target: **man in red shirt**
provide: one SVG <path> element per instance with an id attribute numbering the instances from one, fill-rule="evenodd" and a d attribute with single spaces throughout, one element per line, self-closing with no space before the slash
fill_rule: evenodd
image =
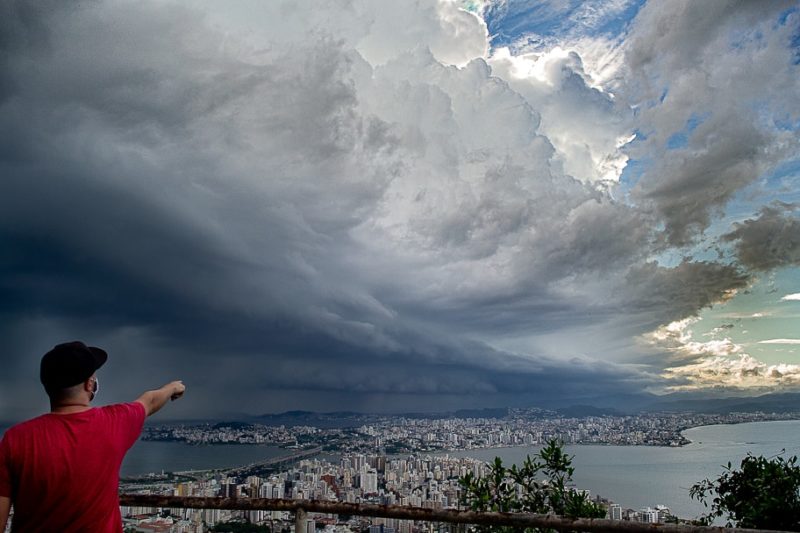
<path id="1" fill-rule="evenodd" d="M 51 412 L 19 424 L 6 431 L 0 444 L 0 532 L 4 532 L 12 503 L 14 507 L 12 532 L 40 533 L 122 533 L 118 495 L 119 469 L 125 454 L 139 437 L 145 418 L 162 408 L 168 400 L 180 398 L 186 389 L 181 381 L 175 381 L 141 395 L 135 402 L 91 409 L 90 404 L 99 389 L 96 371 L 107 361 L 107 352 L 77 341 L 58 345 L 42 357 L 40 377 L 51 402 Z"/>

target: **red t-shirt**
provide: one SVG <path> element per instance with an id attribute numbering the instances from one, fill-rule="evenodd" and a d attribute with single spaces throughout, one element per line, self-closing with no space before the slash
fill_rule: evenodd
<path id="1" fill-rule="evenodd" d="M 7 430 L 0 444 L 0 496 L 10 497 L 14 508 L 12 531 L 29 533 L 78 532 L 120 533 L 122 529 L 118 495 L 119 471 L 124 455 L 139 437 L 146 415 L 143 404 L 136 402 L 108 406 L 71 414 L 46 414 L 19 424 Z"/>

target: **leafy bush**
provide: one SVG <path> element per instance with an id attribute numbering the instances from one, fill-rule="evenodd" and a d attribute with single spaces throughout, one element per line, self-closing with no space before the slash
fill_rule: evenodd
<path id="1" fill-rule="evenodd" d="M 724 516 L 729 527 L 734 525 L 745 528 L 750 528 L 800 531 L 800 469 L 797 465 L 797 456 L 785 459 L 779 455 L 770 459 L 749 454 L 742 460 L 740 470 L 732 470 L 730 461 L 722 475 L 713 480 L 706 479 L 694 485 L 690 490 L 691 497 L 700 501 L 708 508 L 710 499 L 711 512 L 699 518 L 702 524 L 709 524 L 716 518 Z"/>
<path id="2" fill-rule="evenodd" d="M 474 511 L 523 512 L 542 514 L 553 514 L 570 518 L 605 518 L 606 511 L 603 507 L 590 501 L 586 495 L 566 486 L 571 480 L 575 469 L 571 466 L 572 457 L 565 453 L 562 443 L 552 440 L 532 458 L 528 455 L 520 468 L 514 465 L 509 468 L 504 467 L 501 458 L 497 457 L 490 465 L 488 476 L 478 478 L 472 473 L 468 473 L 459 480 L 462 487 L 462 503 Z M 478 527 L 477 531 L 503 532 L 514 530 L 506 527 Z"/>

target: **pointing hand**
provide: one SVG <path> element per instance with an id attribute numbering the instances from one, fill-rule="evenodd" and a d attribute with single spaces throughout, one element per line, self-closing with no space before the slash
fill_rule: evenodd
<path id="1" fill-rule="evenodd" d="M 172 382 L 171 385 L 174 391 L 171 395 L 171 400 L 173 401 L 181 397 L 184 393 L 186 388 L 183 384 L 181 380 Z"/>

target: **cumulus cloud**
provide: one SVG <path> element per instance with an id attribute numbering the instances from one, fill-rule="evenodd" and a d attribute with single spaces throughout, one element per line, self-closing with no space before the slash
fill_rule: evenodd
<path id="1" fill-rule="evenodd" d="M 662 326 L 642 337 L 646 342 L 668 352 L 669 356 L 667 363 L 673 365 L 677 363 L 694 367 L 701 361 L 711 358 L 727 357 L 741 353 L 744 348 L 740 345 L 732 342 L 730 338 L 716 339 L 704 342 L 693 341 L 693 331 L 689 328 L 701 320 L 695 317 L 679 320 Z M 676 366 L 666 369 L 667 375 L 674 375 Z"/>
<path id="2" fill-rule="evenodd" d="M 671 386 L 669 390 L 678 391 L 694 390 L 713 387 L 749 390 L 772 390 L 796 387 L 800 382 L 800 365 L 784 364 L 768 365 L 747 354 L 740 354 L 737 358 L 719 357 L 713 357 L 704 359 L 697 363 L 668 368 L 665 373 L 668 378 L 686 382 L 685 383 Z"/>
<path id="3" fill-rule="evenodd" d="M 745 347 L 726 337 L 703 342 L 696 341 L 691 328 L 701 320 L 696 317 L 681 320 L 659 327 L 653 332 L 644 336 L 642 340 L 668 354 L 665 367 L 660 375 L 671 382 L 664 388 L 667 392 L 694 391 L 712 388 L 745 391 L 795 390 L 800 383 L 800 365 L 782 363 L 769 365 L 745 352 Z M 760 344 L 800 344 L 800 339 L 772 339 L 757 342 Z M 729 328 L 715 328 L 712 333 L 717 334 Z"/>
<path id="4" fill-rule="evenodd" d="M 541 121 L 539 131 L 546 136 L 557 150 L 558 160 L 566 173 L 583 181 L 617 181 L 628 159 L 619 149 L 631 139 L 631 113 L 628 107 L 615 100 L 612 94 L 593 84 L 595 80 L 587 71 L 579 53 L 556 47 L 548 51 L 513 55 L 507 47 L 495 51 L 490 61 L 495 74 L 509 81 L 510 86 L 524 96 L 531 107 L 540 111 Z"/>
<path id="5" fill-rule="evenodd" d="M 413 8 L 402 2 L 356 2 L 350 8 L 359 11 L 360 17 L 368 17 L 371 22 L 368 32 L 359 40 L 357 48 L 363 57 L 373 65 L 382 64 L 394 58 L 398 52 L 412 49 L 424 43 L 438 61 L 446 64 L 463 66 L 473 59 L 486 56 L 488 52 L 488 33 L 483 19 L 468 11 L 462 9 L 459 2 L 452 0 L 435 2 L 422 2 Z"/>
<path id="6" fill-rule="evenodd" d="M 781 298 L 781 301 L 800 301 L 800 293 L 795 293 L 791 294 L 788 294 Z"/>

